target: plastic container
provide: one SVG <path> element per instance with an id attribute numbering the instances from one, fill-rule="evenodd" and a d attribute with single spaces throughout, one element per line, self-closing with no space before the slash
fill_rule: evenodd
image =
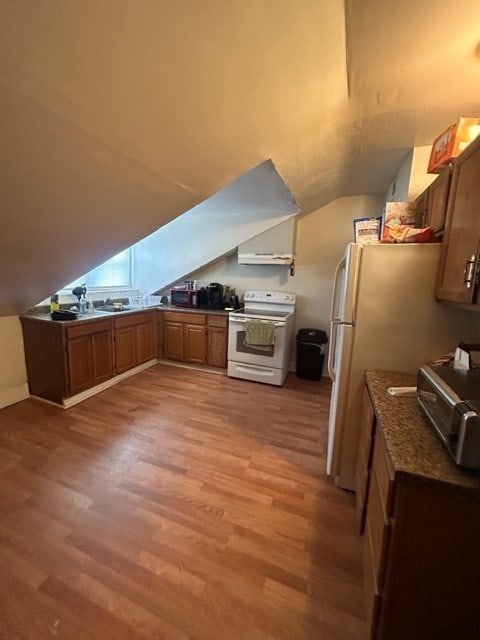
<path id="1" fill-rule="evenodd" d="M 298 378 L 309 380 L 320 380 L 322 376 L 326 347 L 328 340 L 325 331 L 319 329 L 303 328 L 298 331 L 296 339 L 297 343 L 297 353 L 296 374 Z"/>
<path id="2" fill-rule="evenodd" d="M 79 302 L 79 312 L 81 315 L 85 315 L 87 312 L 87 302 L 85 298 L 81 298 Z"/>
<path id="3" fill-rule="evenodd" d="M 60 305 L 59 304 L 59 296 L 60 295 L 56 294 L 50 297 L 50 312 L 53 312 L 58 310 Z"/>

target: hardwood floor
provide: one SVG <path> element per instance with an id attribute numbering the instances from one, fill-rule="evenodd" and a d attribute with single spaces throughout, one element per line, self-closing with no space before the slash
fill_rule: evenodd
<path id="1" fill-rule="evenodd" d="M 364 636 L 361 542 L 356 533 L 353 495 L 337 489 L 324 474 L 330 388 L 327 382 L 304 382 L 291 374 L 282 388 L 159 364 L 66 411 L 31 399 L 0 411 L 0 639 L 5 640 L 60 638 L 78 640 L 194 639 L 199 640 L 363 640 Z"/>

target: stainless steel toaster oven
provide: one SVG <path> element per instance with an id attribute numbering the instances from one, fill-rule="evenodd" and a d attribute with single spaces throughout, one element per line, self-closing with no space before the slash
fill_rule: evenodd
<path id="1" fill-rule="evenodd" d="M 417 398 L 426 415 L 457 465 L 470 469 L 480 470 L 480 369 L 465 370 L 455 369 L 449 366 L 424 366 L 420 369 L 417 388 Z"/>

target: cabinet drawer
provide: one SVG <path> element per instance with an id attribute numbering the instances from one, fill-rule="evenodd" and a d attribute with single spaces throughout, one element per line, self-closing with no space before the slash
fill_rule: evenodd
<path id="1" fill-rule="evenodd" d="M 365 538 L 363 549 L 363 564 L 364 590 L 366 606 L 367 632 L 367 638 L 373 640 L 376 636 L 376 632 L 380 610 L 382 599 L 377 587 L 371 549 L 371 543 L 370 534 L 367 522 Z"/>
<path id="2" fill-rule="evenodd" d="M 181 323 L 192 324 L 205 325 L 205 315 L 196 313 L 184 312 L 186 313 L 179 312 L 166 311 L 164 314 L 164 321 L 180 322 Z"/>
<path id="3" fill-rule="evenodd" d="M 376 418 L 375 417 L 374 410 L 367 387 L 365 385 L 364 390 L 362 409 L 361 438 L 365 438 L 370 439 L 374 431 Z"/>
<path id="4" fill-rule="evenodd" d="M 103 331 L 109 331 L 111 328 L 111 319 L 104 319 L 102 320 L 94 320 L 90 322 L 86 321 L 82 321 L 78 325 L 66 327 L 66 335 L 67 339 L 75 338 Z"/>
<path id="5" fill-rule="evenodd" d="M 364 468 L 366 471 L 370 469 L 372 461 L 372 448 L 373 440 L 371 436 L 365 436 L 365 434 L 361 434 L 359 444 L 357 464 L 358 468 Z"/>
<path id="6" fill-rule="evenodd" d="M 366 528 L 368 532 L 375 577 L 378 593 L 382 589 L 385 570 L 386 557 L 390 538 L 391 527 L 384 511 L 380 496 L 378 481 L 375 470 L 372 470 L 370 481 L 366 522 Z"/>
<path id="7" fill-rule="evenodd" d="M 358 527 L 358 531 L 360 535 L 364 532 L 365 513 L 365 499 L 366 491 L 368 491 L 368 473 L 363 477 L 360 476 L 358 466 L 357 468 L 355 478 L 355 498 L 356 508 Z"/>
<path id="8" fill-rule="evenodd" d="M 227 327 L 228 321 L 228 316 L 216 315 L 211 315 L 207 314 L 207 322 L 208 326 L 221 327 Z"/>
<path id="9" fill-rule="evenodd" d="M 379 494 L 383 510 L 386 518 L 392 517 L 394 508 L 394 490 L 395 484 L 392 476 L 390 472 L 383 441 L 379 432 L 374 448 L 372 468 L 374 469 L 377 478 Z"/>
<path id="10" fill-rule="evenodd" d="M 360 488 L 364 496 L 366 495 L 366 486 L 369 474 L 369 452 L 371 444 L 371 439 L 367 442 L 361 440 L 360 443 L 359 451 L 356 468 L 357 488 Z"/>
<path id="11" fill-rule="evenodd" d="M 131 326 L 139 324 L 153 323 L 154 321 L 155 315 L 154 311 L 147 311 L 145 312 L 139 312 L 119 317 L 115 317 L 113 320 L 115 329 L 120 329 Z"/>

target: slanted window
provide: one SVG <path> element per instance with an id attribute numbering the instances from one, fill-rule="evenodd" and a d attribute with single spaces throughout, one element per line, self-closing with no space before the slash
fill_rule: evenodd
<path id="1" fill-rule="evenodd" d="M 132 249 L 130 248 L 119 253 L 83 276 L 80 277 L 71 283 L 63 287 L 63 291 L 69 294 L 74 287 L 86 284 L 87 291 L 98 290 L 121 289 L 128 289 L 132 288 Z"/>

